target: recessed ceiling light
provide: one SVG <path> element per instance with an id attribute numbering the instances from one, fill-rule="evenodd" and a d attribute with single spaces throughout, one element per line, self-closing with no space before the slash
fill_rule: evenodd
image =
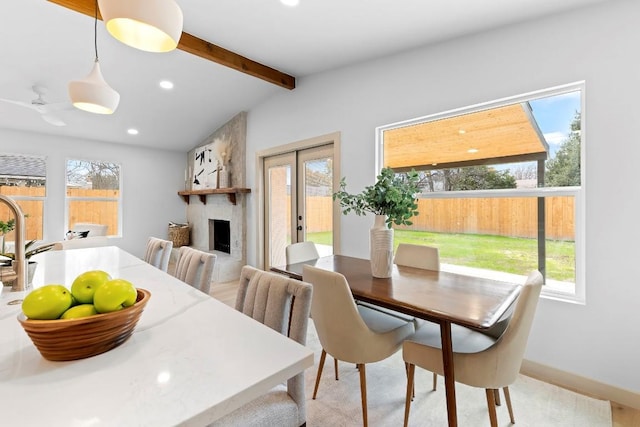
<path id="1" fill-rule="evenodd" d="M 291 7 L 296 6 L 299 4 L 299 0 L 280 0 L 282 4 L 286 5 Z"/>
<path id="2" fill-rule="evenodd" d="M 137 129 L 131 128 L 127 130 L 127 133 L 131 135 L 136 135 L 140 132 Z"/>
<path id="3" fill-rule="evenodd" d="M 477 153 L 479 150 L 475 148 L 472 148 L 468 150 L 468 153 Z"/>
<path id="4" fill-rule="evenodd" d="M 166 80 L 164 80 L 159 83 L 159 84 L 161 88 L 166 89 L 168 90 L 173 88 L 174 86 L 173 82 Z"/>

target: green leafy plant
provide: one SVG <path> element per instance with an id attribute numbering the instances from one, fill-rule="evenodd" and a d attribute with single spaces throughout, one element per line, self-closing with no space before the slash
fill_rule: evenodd
<path id="1" fill-rule="evenodd" d="M 419 192 L 418 187 L 419 176 L 417 172 L 413 170 L 403 175 L 398 175 L 390 168 L 383 168 L 378 176 L 375 184 L 367 187 L 359 194 L 349 194 L 346 190 L 346 180 L 343 176 L 340 182 L 340 189 L 333 194 L 333 200 L 339 200 L 342 208 L 342 213 L 346 215 L 352 211 L 357 215 L 361 216 L 370 213 L 386 216 L 386 224 L 390 229 L 392 224 L 401 225 L 412 225 L 410 218 L 419 214 L 415 195 Z"/>
<path id="2" fill-rule="evenodd" d="M 4 236 L 8 233 L 14 230 L 15 226 L 15 218 L 12 218 L 7 221 L 0 221 L 0 230 L 1 246 L 1 250 L 3 254 L 5 250 L 5 241 Z"/>
<path id="3" fill-rule="evenodd" d="M 3 235 L 8 233 L 14 230 L 15 226 L 15 218 L 13 218 L 5 222 L 4 221 L 0 221 L 0 234 Z"/>
<path id="4" fill-rule="evenodd" d="M 29 249 L 35 244 L 36 240 L 31 240 L 25 244 L 25 257 L 27 260 L 32 256 L 49 250 L 53 248 L 54 243 L 46 244 L 33 249 Z M 15 261 L 15 253 L 1 253 L 0 255 L 4 257 L 8 258 Z"/>

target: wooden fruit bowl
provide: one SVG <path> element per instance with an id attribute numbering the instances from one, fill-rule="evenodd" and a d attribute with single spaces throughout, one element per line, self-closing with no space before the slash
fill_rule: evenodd
<path id="1" fill-rule="evenodd" d="M 22 313 L 18 315 L 18 320 L 44 358 L 51 361 L 64 361 L 75 360 L 89 357 L 103 353 L 117 347 L 128 339 L 132 333 L 151 295 L 149 291 L 142 289 L 137 289 L 137 300 L 134 305 L 115 312 L 94 315 L 87 317 L 74 319 L 36 320 L 29 319 Z"/>

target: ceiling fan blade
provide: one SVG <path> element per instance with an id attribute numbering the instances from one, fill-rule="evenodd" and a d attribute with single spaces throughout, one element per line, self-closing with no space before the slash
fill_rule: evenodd
<path id="1" fill-rule="evenodd" d="M 35 106 L 28 102 L 17 101 L 8 99 L 0 98 L 0 102 L 1 101 L 9 103 L 16 105 L 33 109 L 37 109 L 36 106 Z"/>
<path id="2" fill-rule="evenodd" d="M 59 118 L 53 115 L 49 114 L 42 114 L 41 117 L 47 122 L 55 126 L 66 126 L 66 123 Z"/>
<path id="3" fill-rule="evenodd" d="M 47 114 L 55 111 L 72 110 L 74 108 L 71 102 L 59 102 L 55 103 L 49 103 L 37 106 L 36 109 L 42 114 Z"/>

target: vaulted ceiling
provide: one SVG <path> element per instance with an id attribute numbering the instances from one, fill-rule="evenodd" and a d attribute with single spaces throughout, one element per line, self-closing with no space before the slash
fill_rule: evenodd
<path id="1" fill-rule="evenodd" d="M 184 151 L 190 150 L 239 111 L 246 111 L 274 94 L 297 90 L 292 85 L 300 85 L 302 77 L 398 52 L 595 3 L 614 0 L 445 0 L 432 1 L 416 0 L 301 0 L 297 7 L 286 7 L 277 0 L 176 0 L 184 14 L 184 35 L 179 50 L 161 54 L 138 51 L 115 40 L 106 31 L 102 22 L 98 22 L 98 50 L 103 75 L 109 84 L 121 94 L 121 102 L 115 114 L 108 116 L 96 115 L 71 108 L 55 111 L 55 116 L 67 125 L 56 126 L 45 120 L 37 109 L 0 101 L 0 128 Z M 0 16 L 0 98 L 27 103 L 38 97 L 32 88 L 36 86 L 44 101 L 68 106 L 67 83 L 82 78 L 90 72 L 94 58 L 93 17 L 56 3 L 74 3 L 90 7 L 93 0 L 1 0 Z M 228 64 L 195 52 L 204 48 L 207 54 L 233 59 Z M 172 80 L 175 86 L 170 92 L 159 88 L 159 81 Z M 127 135 L 127 128 L 138 128 L 139 135 Z M 246 63 L 233 63 L 243 57 Z"/>

